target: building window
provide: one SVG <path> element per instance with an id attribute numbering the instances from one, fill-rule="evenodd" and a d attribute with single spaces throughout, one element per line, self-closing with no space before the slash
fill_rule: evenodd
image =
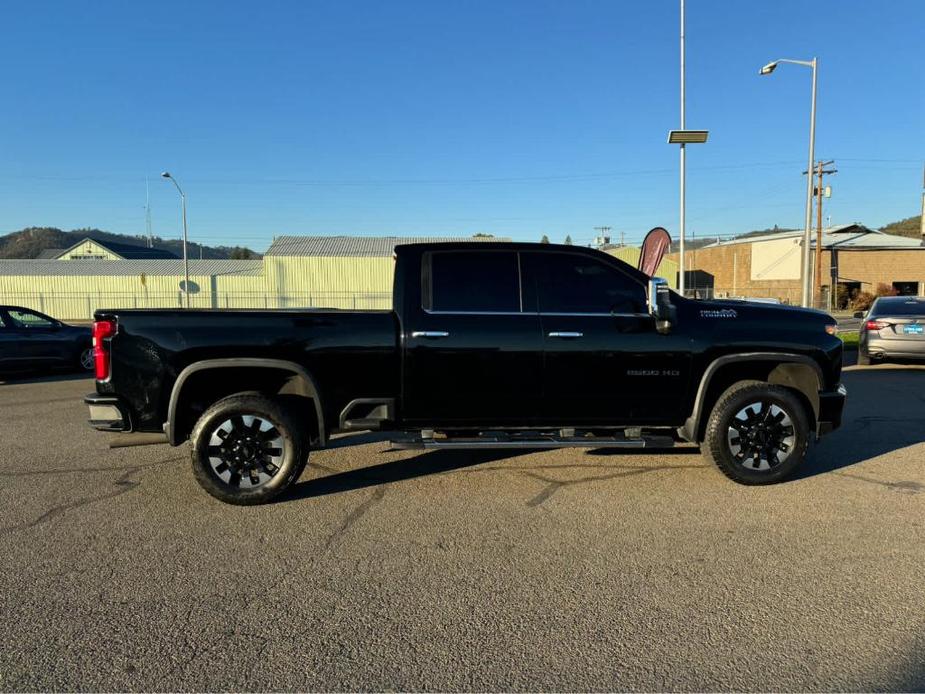
<path id="1" fill-rule="evenodd" d="M 892 287 L 897 291 L 897 295 L 902 296 L 919 296 L 919 283 L 914 281 L 897 281 L 892 283 Z"/>

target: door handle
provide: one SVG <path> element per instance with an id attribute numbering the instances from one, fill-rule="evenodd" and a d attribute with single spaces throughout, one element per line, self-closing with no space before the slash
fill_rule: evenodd
<path id="1" fill-rule="evenodd" d="M 443 331 L 415 331 L 410 335 L 414 338 L 444 338 L 449 336 L 449 332 Z"/>
<path id="2" fill-rule="evenodd" d="M 548 333 L 548 337 L 563 338 L 578 338 L 583 337 L 583 332 L 561 332 L 557 331 Z"/>

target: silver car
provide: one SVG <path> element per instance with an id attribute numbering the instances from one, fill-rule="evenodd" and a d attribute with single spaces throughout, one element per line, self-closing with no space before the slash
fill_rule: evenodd
<path id="1" fill-rule="evenodd" d="M 909 297 L 881 297 L 876 299 L 868 312 L 854 315 L 863 319 L 860 328 L 858 364 L 865 365 L 891 358 L 914 359 L 925 359 L 925 298 Z"/>

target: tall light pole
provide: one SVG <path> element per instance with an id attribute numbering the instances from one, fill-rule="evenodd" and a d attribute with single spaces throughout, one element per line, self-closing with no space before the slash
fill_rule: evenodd
<path id="1" fill-rule="evenodd" d="M 680 129 L 669 131 L 668 144 L 680 144 L 679 232 L 680 250 L 679 257 L 679 293 L 683 296 L 686 288 L 685 249 L 686 186 L 686 150 L 685 145 L 689 143 L 706 143 L 709 131 L 703 130 L 685 130 L 685 105 L 685 0 L 680 0 Z"/>
<path id="2" fill-rule="evenodd" d="M 685 296 L 686 284 L 685 241 L 686 191 L 686 143 L 680 142 L 680 149 L 679 214 L 679 227 L 680 273 L 679 288 L 681 296 Z M 685 15 L 685 0 L 680 0 L 680 130 L 685 130 Z"/>
<path id="3" fill-rule="evenodd" d="M 813 187 L 813 180 L 812 175 L 807 175 L 807 185 L 805 207 L 805 223 L 803 243 L 802 282 L 802 307 L 810 307 L 812 303 L 811 254 L 811 222 Z M 780 63 L 787 63 L 810 67 L 812 71 L 812 85 L 810 119 L 810 129 L 807 171 L 812 171 L 814 162 L 814 151 L 817 89 L 817 71 L 818 61 L 815 57 L 810 61 L 786 59 L 778 59 L 762 67 L 759 72 L 760 75 L 770 75 Z"/>
<path id="4" fill-rule="evenodd" d="M 183 289 L 185 296 L 185 300 L 186 308 L 190 308 L 190 281 L 189 277 L 188 244 L 187 216 L 186 211 L 186 200 L 185 195 L 174 177 L 166 171 L 161 174 L 163 178 L 168 179 L 174 184 L 180 196 L 181 201 L 183 232 L 183 257 L 185 280 Z"/>

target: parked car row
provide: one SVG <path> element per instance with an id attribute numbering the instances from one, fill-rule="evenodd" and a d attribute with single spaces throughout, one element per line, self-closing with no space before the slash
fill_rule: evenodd
<path id="1" fill-rule="evenodd" d="M 0 371 L 8 372 L 42 370 L 53 368 L 62 369 L 73 369 L 89 372 L 93 370 L 94 362 L 90 328 L 69 325 L 36 311 L 21 307 L 0 305 Z"/>

